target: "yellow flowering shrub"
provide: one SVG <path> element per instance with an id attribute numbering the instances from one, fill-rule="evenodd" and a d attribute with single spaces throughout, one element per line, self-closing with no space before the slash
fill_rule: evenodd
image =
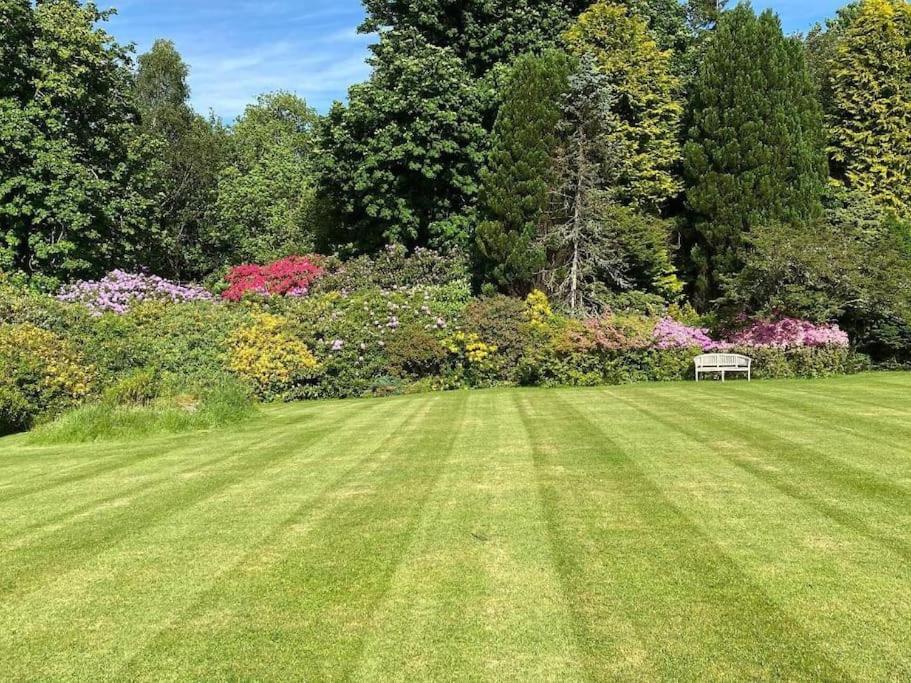
<path id="1" fill-rule="evenodd" d="M 534 290 L 527 297 L 525 301 L 525 312 L 530 329 L 536 332 L 545 333 L 549 331 L 550 324 L 553 318 L 553 312 L 547 297 L 545 293 L 539 290 Z"/>
<path id="2" fill-rule="evenodd" d="M 252 323 L 237 330 L 230 337 L 228 343 L 229 350 L 228 367 L 242 379 L 250 383 L 259 396 L 266 399 L 293 398 L 296 389 L 314 377 L 319 364 L 307 346 L 290 332 L 288 319 L 270 314 L 256 314 Z"/>
<path id="3" fill-rule="evenodd" d="M 490 360 L 491 356 L 497 352 L 497 347 L 483 342 L 476 333 L 457 331 L 443 342 L 449 352 L 466 360 L 470 364 L 477 365 L 481 365 Z"/>
<path id="4" fill-rule="evenodd" d="M 54 333 L 30 324 L 0 325 L 0 398 L 0 423 L 0 429 L 13 429 L 27 427 L 38 415 L 55 413 L 77 404 L 92 391 L 95 371 L 93 367 L 85 364 L 79 352 L 68 342 Z"/>

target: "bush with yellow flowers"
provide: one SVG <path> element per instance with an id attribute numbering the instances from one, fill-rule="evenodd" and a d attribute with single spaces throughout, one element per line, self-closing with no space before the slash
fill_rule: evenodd
<path id="1" fill-rule="evenodd" d="M 78 403 L 91 392 L 94 378 L 94 368 L 86 364 L 74 346 L 56 334 L 29 323 L 0 325 L 0 433 L 28 427 L 40 416 L 50 416 Z"/>
<path id="2" fill-rule="evenodd" d="M 289 322 L 285 317 L 258 312 L 251 323 L 235 331 L 228 340 L 229 353 L 228 364 L 229 369 L 250 385 L 259 397 L 268 400 L 288 400 L 306 395 L 305 386 L 314 380 L 318 373 L 319 363 L 306 345 L 292 334 Z"/>

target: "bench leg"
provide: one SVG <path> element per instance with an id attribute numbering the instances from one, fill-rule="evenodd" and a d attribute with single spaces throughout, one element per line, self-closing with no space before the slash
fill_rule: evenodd
<path id="1" fill-rule="evenodd" d="M 723 369 L 721 372 L 721 379 L 724 384 L 725 381 L 725 372 Z"/>

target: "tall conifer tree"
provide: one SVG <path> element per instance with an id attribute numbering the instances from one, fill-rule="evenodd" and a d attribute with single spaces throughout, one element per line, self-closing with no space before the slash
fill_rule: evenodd
<path id="1" fill-rule="evenodd" d="M 475 245 L 480 278 L 504 291 L 521 293 L 528 289 L 536 272 L 544 265 L 544 253 L 537 241 L 539 218 L 547 204 L 551 169 L 551 155 L 557 144 L 557 127 L 561 114 L 561 102 L 572 68 L 572 60 L 562 52 L 550 51 L 539 56 L 525 55 L 517 60 L 507 81 L 504 98 L 493 132 L 492 145 L 482 183 L 482 211 L 487 219 L 478 226 Z"/>
<path id="2" fill-rule="evenodd" d="M 864 0 L 845 17 L 839 30 L 835 31 L 834 49 L 829 52 L 830 61 L 827 69 L 829 94 L 829 121 L 833 172 L 850 187 L 864 191 L 883 205 L 907 214 L 911 207 L 911 5 L 905 0 Z"/>
<path id="3" fill-rule="evenodd" d="M 710 42 L 692 93 L 691 124 L 685 149 L 685 175 L 688 186 L 687 199 L 694 218 L 695 244 L 691 253 L 696 271 L 696 291 L 699 302 L 704 303 L 717 293 L 719 280 L 738 271 L 742 264 L 744 237 L 752 226 L 771 221 L 799 222 L 819 217 L 827 173 L 822 114 L 800 41 L 784 37 L 779 20 L 770 10 L 757 17 L 747 4 L 723 14 Z"/>

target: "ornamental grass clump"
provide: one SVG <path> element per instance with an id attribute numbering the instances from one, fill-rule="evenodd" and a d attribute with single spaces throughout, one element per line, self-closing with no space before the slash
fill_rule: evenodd
<path id="1" fill-rule="evenodd" d="M 730 340 L 734 346 L 779 348 L 784 349 L 808 347 L 812 348 L 827 347 L 847 348 L 850 344 L 848 335 L 835 324 L 818 324 L 794 318 L 783 318 L 776 321 L 758 321 L 737 333 Z"/>
<path id="2" fill-rule="evenodd" d="M 80 281 L 61 289 L 56 298 L 61 302 L 81 304 L 86 307 L 95 315 L 110 312 L 121 314 L 127 313 L 133 305 L 146 302 L 157 302 L 176 303 L 196 301 L 214 301 L 213 296 L 202 287 L 192 284 L 182 285 L 154 275 L 114 270 L 102 279 L 95 281 Z"/>
<path id="3" fill-rule="evenodd" d="M 223 299 L 236 302 L 241 300 L 247 295 L 254 294 L 262 296 L 303 297 L 308 294 L 314 282 L 324 274 L 324 270 L 315 257 L 291 256 L 267 265 L 246 264 L 232 268 L 225 278 L 229 286 L 222 294 Z"/>

